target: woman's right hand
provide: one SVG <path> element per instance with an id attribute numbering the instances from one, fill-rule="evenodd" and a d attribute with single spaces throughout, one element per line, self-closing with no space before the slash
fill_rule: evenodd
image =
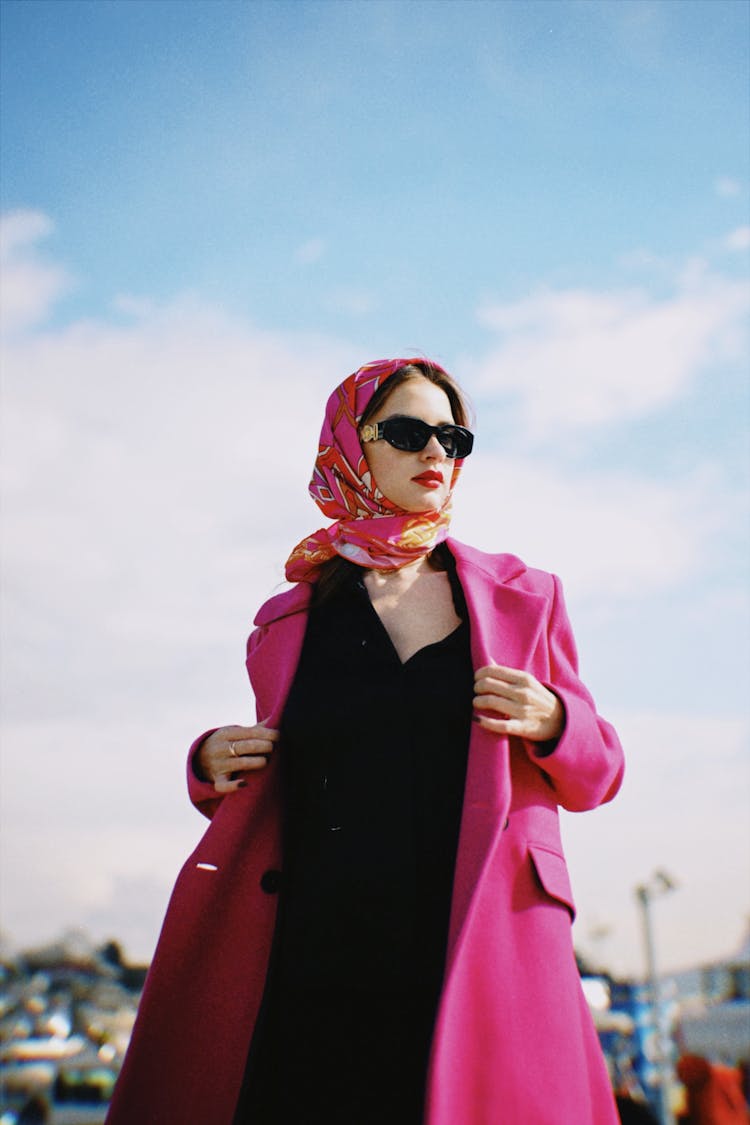
<path id="1" fill-rule="evenodd" d="M 214 785 L 217 793 L 228 794 L 246 786 L 245 773 L 265 768 L 280 733 L 260 723 L 252 727 L 230 726 L 220 728 L 205 739 L 198 750 L 196 764 L 201 777 Z"/>

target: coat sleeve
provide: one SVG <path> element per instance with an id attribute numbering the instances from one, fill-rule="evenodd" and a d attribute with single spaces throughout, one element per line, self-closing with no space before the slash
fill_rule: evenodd
<path id="1" fill-rule="evenodd" d="M 213 784 L 201 778 L 196 769 L 196 758 L 202 742 L 219 728 L 212 728 L 202 734 L 192 743 L 188 752 L 187 769 L 187 782 L 189 799 L 196 809 L 211 820 L 224 797 L 216 792 Z"/>
<path id="2" fill-rule="evenodd" d="M 542 752 L 538 744 L 526 743 L 531 757 L 547 776 L 555 791 L 559 804 L 570 811 L 583 811 L 607 802 L 615 796 L 621 785 L 624 769 L 624 756 L 618 737 L 612 726 L 597 714 L 593 698 L 578 676 L 578 660 L 575 642 L 565 606 L 560 580 L 552 575 L 554 593 L 548 629 L 550 676 L 546 686 L 557 694 L 565 709 L 565 727 L 552 752 Z"/>
<path id="3" fill-rule="evenodd" d="M 219 728 L 212 728 L 201 734 L 191 745 L 188 752 L 187 767 L 187 783 L 189 799 L 194 806 L 208 819 L 212 819 L 219 806 L 226 796 L 217 794 L 213 784 L 201 778 L 196 767 L 196 758 L 202 742 Z M 265 631 L 261 628 L 256 628 L 250 635 L 247 642 L 247 656 L 249 656 Z"/>

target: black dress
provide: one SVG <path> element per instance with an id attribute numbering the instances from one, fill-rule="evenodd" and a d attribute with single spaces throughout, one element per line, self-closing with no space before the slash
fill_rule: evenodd
<path id="1" fill-rule="evenodd" d="M 424 647 L 403 664 L 369 599 L 359 568 L 334 598 L 311 610 L 298 670 L 282 717 L 282 756 L 286 797 L 285 866 L 278 924 L 267 987 L 234 1125 L 417 1125 L 421 1121 L 428 1052 L 444 966 L 449 910 L 462 802 L 472 707 L 473 679 L 465 605 L 450 554 L 443 551 L 461 625 L 443 641 Z"/>

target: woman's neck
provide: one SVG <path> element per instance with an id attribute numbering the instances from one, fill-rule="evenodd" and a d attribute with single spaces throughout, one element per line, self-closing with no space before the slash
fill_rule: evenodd
<path id="1" fill-rule="evenodd" d="M 414 653 L 423 647 L 441 640 L 455 630 L 461 621 L 454 604 L 449 574 L 446 570 L 436 569 L 426 557 L 395 570 L 383 571 L 369 570 L 364 577 L 364 583 L 371 602 L 388 633 L 402 661 L 408 660 Z"/>
<path id="2" fill-rule="evenodd" d="M 433 572 L 427 556 L 423 556 L 413 562 L 407 563 L 397 568 L 381 569 L 373 568 L 366 571 L 365 580 L 368 585 L 373 585 L 380 588 L 386 586 L 396 586 L 409 587 L 423 572 Z"/>

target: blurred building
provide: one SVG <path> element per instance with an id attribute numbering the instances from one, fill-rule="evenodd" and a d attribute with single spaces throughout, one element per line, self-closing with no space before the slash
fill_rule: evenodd
<path id="1" fill-rule="evenodd" d="M 147 968 L 126 963 L 115 941 L 96 949 L 81 932 L 72 931 L 46 947 L 12 954 L 7 950 L 0 951 L 0 1125 L 13 1125 L 34 1098 L 49 1105 L 49 1125 L 98 1125 L 103 1120 L 119 1068 L 128 1043 Z"/>
<path id="2" fill-rule="evenodd" d="M 81 931 L 72 931 L 47 946 L 14 954 L 0 947 L 0 1125 L 15 1125 L 24 1105 L 34 1097 L 43 1097 L 50 1106 L 49 1125 L 101 1125 L 130 1037 L 148 966 L 129 964 L 115 940 L 96 948 Z M 583 986 L 610 1070 L 614 1088 L 656 1107 L 660 1079 L 657 1034 L 662 1036 L 661 1050 L 673 1069 L 680 1055 L 700 1055 L 712 1062 L 732 1065 L 750 1063 L 750 934 L 734 957 L 663 977 L 660 983 L 661 1007 L 658 1031 L 655 1025 L 648 986 L 640 981 L 616 981 L 605 973 L 595 973 L 579 960 Z M 674 1076 L 675 1095 L 680 1093 Z"/>
<path id="3" fill-rule="evenodd" d="M 665 974 L 659 980 L 660 1011 L 655 1012 L 649 985 L 641 981 L 611 979 L 608 975 L 584 976 L 584 984 L 615 1089 L 633 1090 L 658 1111 L 660 1102 L 660 1088 L 665 1076 L 671 1092 L 670 1101 L 677 1112 L 684 1101 L 676 1073 L 677 1060 L 684 1055 L 700 1056 L 709 1062 L 739 1068 L 747 1075 L 750 1065 L 750 937 L 749 933 L 736 954 L 726 959 L 680 972 Z"/>

